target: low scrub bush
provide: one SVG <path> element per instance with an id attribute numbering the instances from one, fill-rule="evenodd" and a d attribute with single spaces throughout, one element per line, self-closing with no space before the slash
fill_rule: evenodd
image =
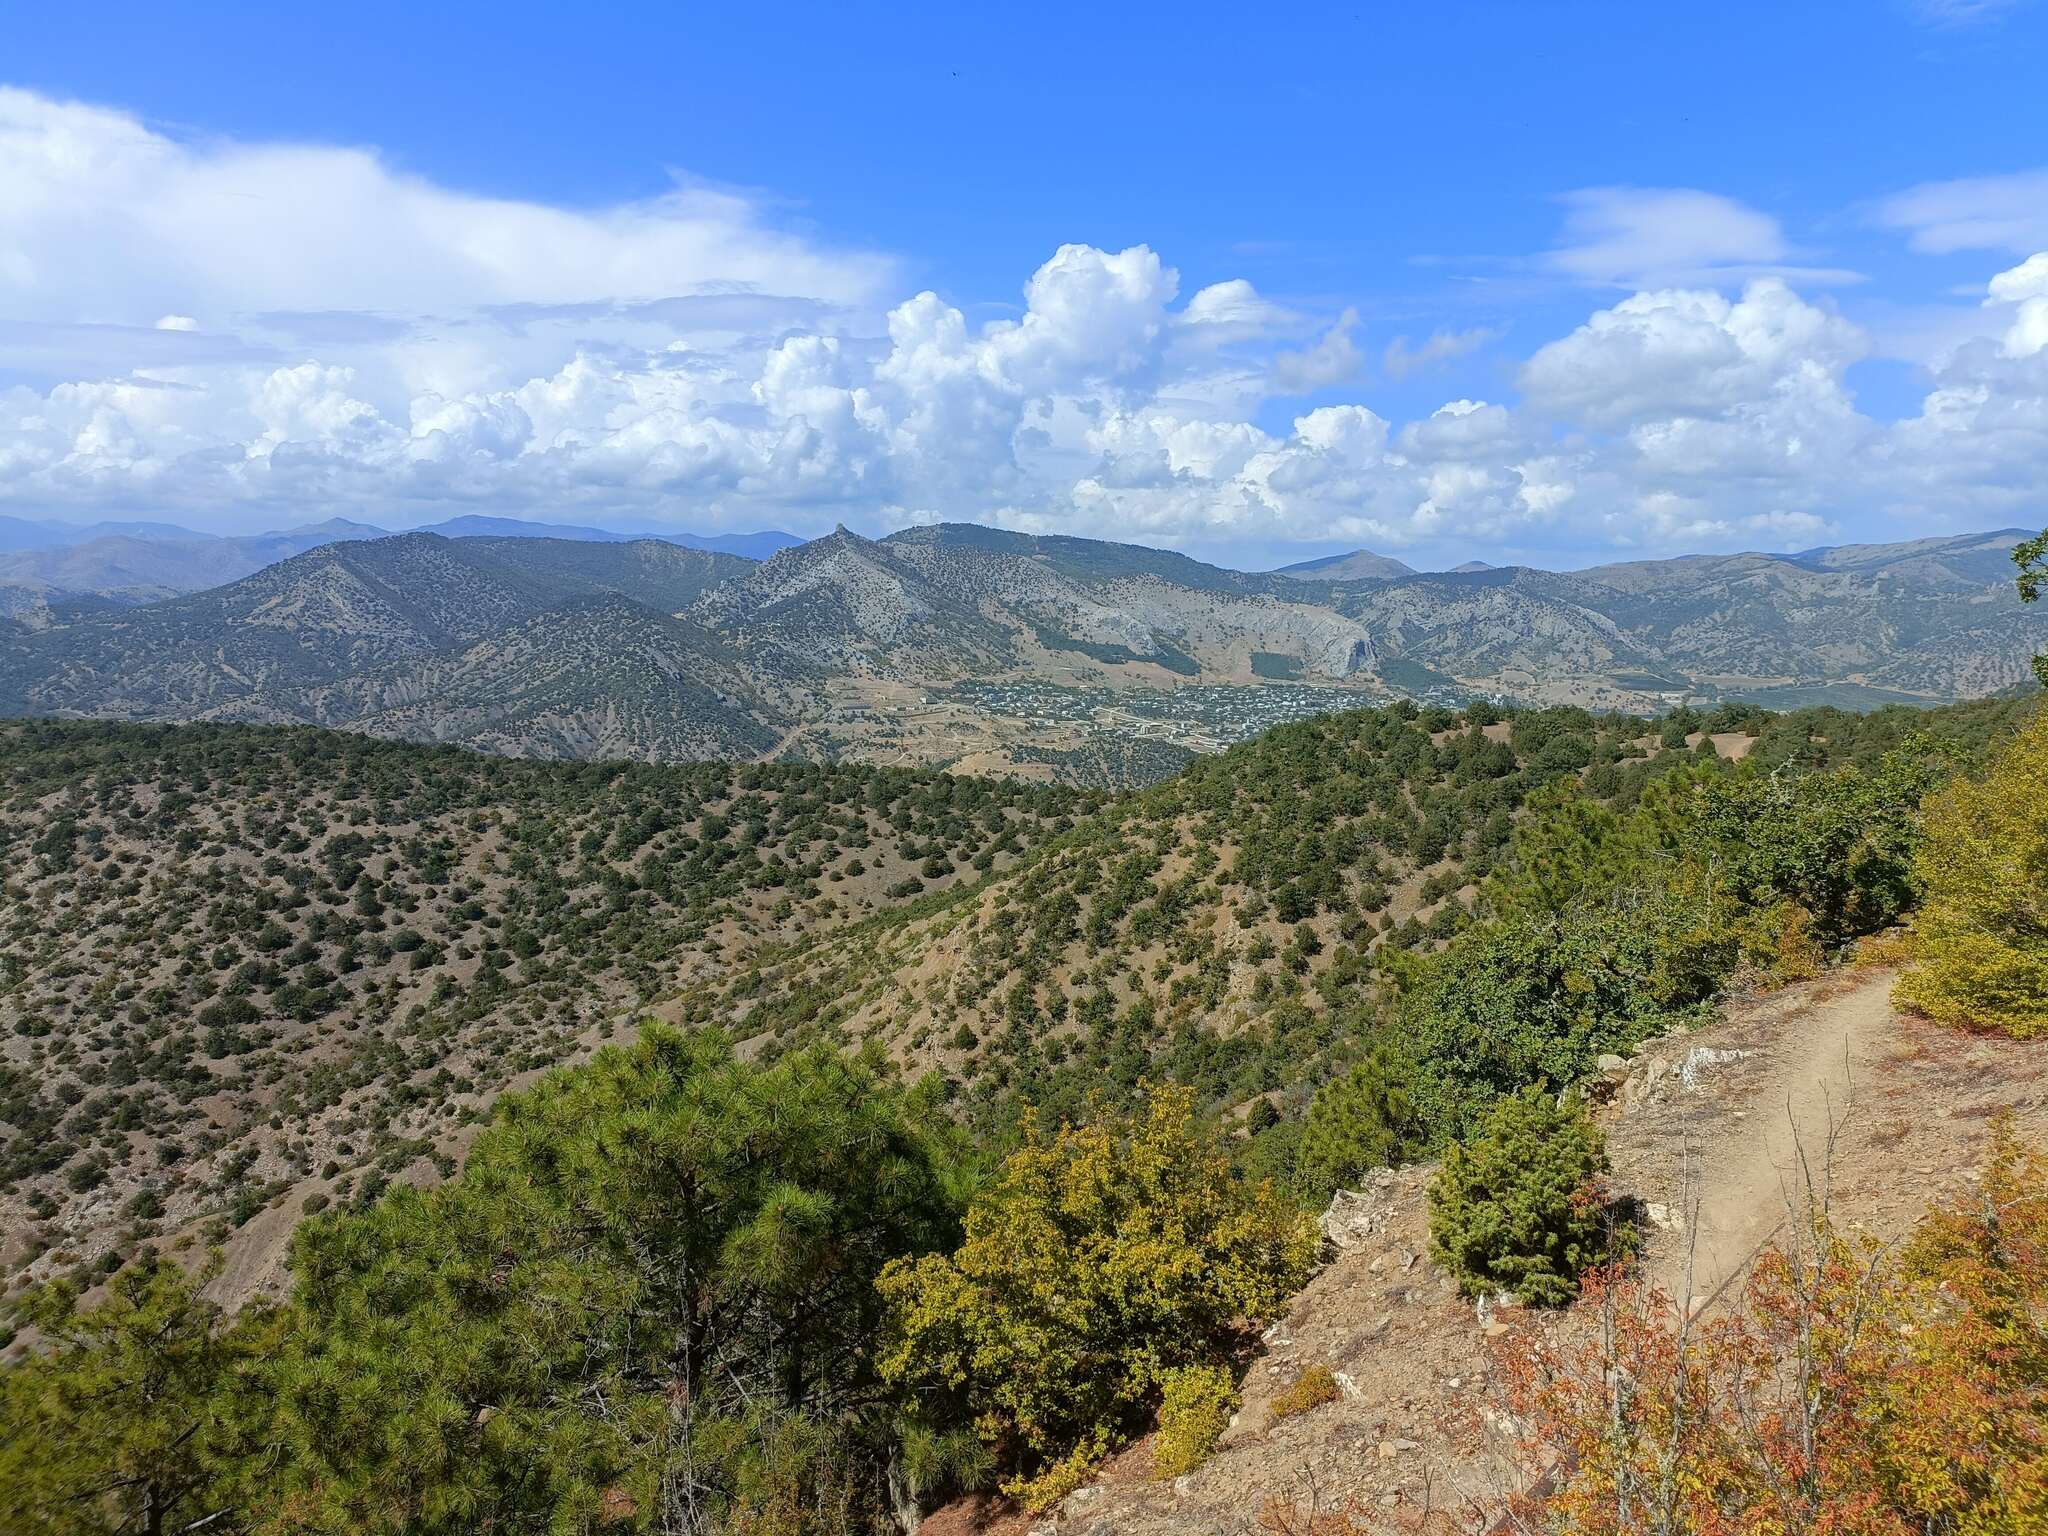
<path id="1" fill-rule="evenodd" d="M 1335 1190 L 1352 1185 L 1363 1172 L 1414 1158 L 1426 1142 L 1408 1087 L 1404 1067 L 1387 1053 L 1378 1052 L 1320 1088 L 1310 1107 L 1297 1156 L 1296 1184 L 1306 1198 L 1325 1203 Z"/>
<path id="2" fill-rule="evenodd" d="M 1498 1100 L 1470 1142 L 1451 1144 L 1430 1190 L 1430 1243 L 1433 1257 L 1455 1277 L 1465 1295 L 1506 1292 L 1532 1305 L 1562 1305 L 1576 1296 L 1582 1273 L 1614 1256 L 1615 1243 L 1601 1180 L 1608 1167 L 1603 1137 L 1574 1098 L 1559 1101 L 1539 1084 Z"/>
<path id="3" fill-rule="evenodd" d="M 2028 1536 L 2048 1528 L 2048 1355 L 2041 1324 L 2048 1311 L 2048 1163 L 2006 1135 L 1971 1193 L 1930 1213 L 1900 1254 L 1834 1230 L 1821 1212 L 1799 1213 L 1789 1245 L 1765 1249 L 1729 1310 L 1704 1321 L 1626 1276 L 1603 1272 L 1588 1282 L 1603 1325 L 1567 1336 L 1534 1331 L 1504 1341 L 1500 1359 L 1512 1421 L 1526 1426 L 1525 1465 L 1540 1492 L 1519 1501 L 1514 1527 L 1610 1536 L 1696 1536 L 1724 1532 L 1834 1532 L 1846 1536 Z"/>
<path id="4" fill-rule="evenodd" d="M 1272 1415 L 1276 1421 L 1299 1416 L 1340 1398 L 1342 1392 L 1333 1370 L 1326 1364 L 1317 1363 L 1306 1367 L 1289 1387 L 1272 1402 Z"/>

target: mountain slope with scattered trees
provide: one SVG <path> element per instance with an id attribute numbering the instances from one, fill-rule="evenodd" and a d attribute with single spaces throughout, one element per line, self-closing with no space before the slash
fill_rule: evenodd
<path id="1" fill-rule="evenodd" d="M 1798 703 L 1940 702 L 1999 694 L 2027 681 L 2031 656 L 2048 646 L 2048 615 L 2025 607 L 2010 588 L 2014 531 L 1884 546 L 1642 562 L 1564 574 L 1515 567 L 1438 573 L 1344 566 L 1290 573 L 1240 573 L 1139 546 L 940 523 L 869 540 L 844 530 L 759 560 L 661 541 L 408 535 L 326 543 L 218 588 L 136 606 L 0 585 L 0 714 L 322 724 L 529 755 L 752 759 L 777 753 L 797 725 L 828 725 L 838 707 L 913 709 L 901 690 L 972 679 L 1167 690 L 1189 680 L 1253 688 L 1276 683 L 1346 689 L 1343 701 L 1471 697 L 1651 712 L 1683 698 Z M 525 695 L 511 680 L 552 647 L 569 654 L 546 687 Z M 827 728 L 813 750 L 829 756 L 846 743 Z"/>
<path id="2" fill-rule="evenodd" d="M 1106 1458 L 1141 1456 L 1178 1490 L 1229 1432 L 1262 1340 L 1344 1227 L 1331 1195 L 1436 1154 L 1427 1247 L 1446 1288 L 1562 1313 L 1511 1338 L 1498 1417 L 1528 1469 L 1508 1508 L 1546 1527 L 1629 1536 L 1739 1528 L 2030 1533 L 2048 1484 L 2040 1159 L 2002 1131 L 1973 1198 L 1937 1208 L 1895 1264 L 1812 1205 L 1756 1257 L 1738 1305 L 1709 1322 L 1656 1296 L 1631 1259 L 1657 1214 L 1621 1190 L 1590 1100 L 1640 1046 L 1678 1044 L 1727 997 L 1814 979 L 1866 946 L 1914 965 L 1898 995 L 1942 1019 L 2024 1040 L 2041 1015 L 2042 722 L 2035 697 L 1924 711 L 1592 715 L 1580 709 L 1361 709 L 1280 728 L 1145 791 L 1105 798 L 997 781 L 825 767 L 526 763 L 305 730 L 27 723 L 0 727 L 4 1197 L 25 1213 L 9 1358 L 0 1371 L 0 1524 L 40 1535 L 208 1529 L 264 1536 L 635 1530 L 830 1535 L 903 1529 L 962 1493 L 1078 1512 Z M 308 1180 L 284 1293 L 224 1309 L 213 1241 Z M 1234 1512 L 1274 1533 L 1357 1536 L 1372 1512 L 1309 1503 Z M 1327 1368 L 1268 1398 L 1276 1425 L 1358 1389 Z M 393 609 L 390 644 L 437 620 Z M 653 1010 L 630 1044 L 582 1047 Z"/>
<path id="3" fill-rule="evenodd" d="M 21 723 L 0 730 L 0 1213 L 11 1284 L 64 1267 L 108 1268 L 153 1233 L 211 1220 L 225 1232 L 309 1180 L 318 1200 L 360 1198 L 432 1152 L 436 1133 L 474 1117 L 506 1081 L 574 1054 L 587 1033 L 731 964 L 763 941 L 823 933 L 872 911 L 999 870 L 1091 808 L 1090 798 L 1054 788 L 896 771 L 797 765 L 660 767 L 522 762 L 312 730 Z"/>

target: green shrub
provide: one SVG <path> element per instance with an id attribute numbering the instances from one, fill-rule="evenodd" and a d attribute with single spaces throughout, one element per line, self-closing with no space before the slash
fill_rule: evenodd
<path id="1" fill-rule="evenodd" d="M 1574 1098 L 1561 1103 L 1539 1084 L 1498 1100 L 1471 1141 L 1451 1144 L 1430 1190 L 1430 1241 L 1432 1257 L 1454 1275 L 1466 1296 L 1505 1291 L 1532 1305 L 1560 1305 L 1574 1298 L 1583 1271 L 1615 1255 L 1600 1179 L 1608 1167 L 1603 1137 Z"/>
<path id="2" fill-rule="evenodd" d="M 1999 755 L 1983 780 L 1959 779 L 1930 799 L 1915 869 L 1928 892 L 1911 947 L 1919 964 L 1896 987 L 1897 1000 L 1941 1021 L 1995 1029 L 2021 1039 L 2048 1036 L 2048 714 L 2036 716 Z"/>
<path id="3" fill-rule="evenodd" d="M 1439 1137 L 1469 1136 L 1476 1117 L 1496 1098 L 1536 1081 L 1567 1085 L 1589 1074 L 1603 1052 L 1623 1051 L 1664 1028 L 1672 1014 L 1711 995 L 1719 969 L 1697 972 L 1692 963 L 1700 906 L 1689 892 L 1659 891 L 1622 903 L 1543 917 L 1515 917 L 1470 930 L 1426 963 L 1402 1004 L 1403 1043 L 1419 1063 L 1412 1091 L 1421 1120 Z"/>
<path id="4" fill-rule="evenodd" d="M 899 1459 L 905 1491 L 922 1504 L 956 1490 L 977 1490 L 992 1484 L 995 1474 L 994 1458 L 969 1426 L 940 1430 L 914 1422 L 900 1428 Z"/>
<path id="5" fill-rule="evenodd" d="M 940 1427 L 970 1422 L 1002 1464 L 1006 1490 L 1041 1509 L 1077 1485 L 1089 1467 L 1140 1426 L 1173 1372 L 1223 1358 L 1244 1320 L 1270 1317 L 1306 1276 L 1318 1246 L 1313 1222 L 1271 1187 L 1234 1178 L 1225 1155 L 1195 1123 L 1190 1089 L 1157 1088 L 1135 1121 L 1064 1128 L 1050 1136 L 1028 1121 L 1021 1144 L 968 1209 L 965 1241 L 954 1253 L 896 1260 L 878 1282 L 892 1309 L 892 1333 L 879 1358 L 883 1376 L 914 1400 L 920 1421 Z"/>
<path id="6" fill-rule="evenodd" d="M 1335 1190 L 1353 1184 L 1361 1173 L 1417 1156 L 1428 1138 L 1419 1123 L 1403 1069 L 1387 1053 L 1377 1051 L 1343 1075 L 1323 1085 L 1310 1107 L 1298 1155 L 1295 1184 L 1307 1198 L 1326 1202 Z"/>
<path id="7" fill-rule="evenodd" d="M 1155 1475 L 1167 1480 L 1192 1471 L 1206 1461 L 1238 1406 L 1238 1391 L 1229 1371 L 1214 1365 L 1193 1365 L 1168 1371 L 1163 1378 L 1158 1434 L 1154 1446 Z"/>

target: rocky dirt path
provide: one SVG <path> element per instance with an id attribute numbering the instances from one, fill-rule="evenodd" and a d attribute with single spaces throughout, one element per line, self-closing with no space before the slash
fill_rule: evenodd
<path id="1" fill-rule="evenodd" d="M 1930 1204 L 1971 1183 L 1988 1150 L 1992 1123 L 2008 1112 L 2031 1140 L 2048 1139 L 2048 1052 L 2037 1045 L 1963 1033 L 1902 1015 L 1889 1002 L 1895 971 L 1870 968 L 1845 972 L 1731 1007 L 1724 1021 L 1692 1035 L 1655 1042 L 1620 1083 L 1610 1137 L 1617 1186 L 1645 1202 L 1654 1220 L 1644 1257 L 1650 1271 L 1672 1296 L 1702 1305 L 1735 1295 L 1758 1249 L 1782 1236 L 1810 1198 L 1824 1200 L 1838 1225 L 1886 1242 L 1902 1237 Z"/>
<path id="2" fill-rule="evenodd" d="M 1889 1004 L 1890 972 L 1860 973 L 1840 992 L 1800 995 L 1773 1022 L 1775 1039 L 1753 1046 L 1702 1042 L 1691 1047 L 1676 1068 L 1683 1091 L 1714 1093 L 1713 1075 L 1739 1063 L 1756 1062 L 1725 1096 L 1717 1135 L 1704 1136 L 1687 1163 L 1696 1182 L 1673 1189 L 1661 1205 L 1675 1224 L 1673 1241 L 1662 1243 L 1653 1271 L 1674 1299 L 1726 1297 L 1761 1249 L 1784 1234 L 1790 1212 L 1828 1194 L 1830 1148 L 1856 1124 L 1859 1087 L 1876 1079 L 1902 1023 Z M 1724 1054 L 1748 1050 L 1755 1056 Z"/>

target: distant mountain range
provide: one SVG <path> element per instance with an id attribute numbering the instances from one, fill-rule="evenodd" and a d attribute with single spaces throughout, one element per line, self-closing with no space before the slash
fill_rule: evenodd
<path id="1" fill-rule="evenodd" d="M 583 526 L 534 523 L 512 518 L 466 515 L 411 530 L 451 537 L 518 537 L 600 542 L 628 542 L 651 539 L 693 549 L 737 555 L 754 560 L 765 560 L 779 551 L 805 542 L 794 535 L 776 530 L 716 535 L 698 535 L 662 530 L 619 531 Z"/>
<path id="2" fill-rule="evenodd" d="M 1412 568 L 1399 560 L 1363 549 L 1280 567 L 1276 574 L 1324 580 L 1391 579 L 1415 573 Z"/>
<path id="3" fill-rule="evenodd" d="M 1473 695 L 1648 711 L 1683 698 L 1862 704 L 1946 701 L 2030 685 L 2029 657 L 2048 646 L 2048 613 L 2017 602 L 2009 554 L 2021 531 L 1772 555 L 1701 556 L 1557 573 L 1517 567 L 1327 579 L 1310 572 L 1238 573 L 1151 548 L 955 525 L 919 526 L 873 541 L 842 530 L 759 561 L 659 540 L 487 536 L 459 531 L 364 538 L 350 525 L 288 534 L 327 540 L 225 586 L 155 602 L 53 601 L 33 611 L 0 609 L 0 713 L 317 723 L 540 756 L 753 757 L 829 713 L 825 698 L 978 679 L 1078 684 L 1313 683 L 1345 685 L 1349 697 Z"/>
<path id="4" fill-rule="evenodd" d="M 324 544 L 391 537 L 392 530 L 338 518 L 314 525 L 247 536 L 214 536 L 163 522 L 107 522 L 83 525 L 0 517 L 0 612 L 31 605 L 36 597 L 100 596 L 127 602 L 147 602 L 220 585 Z M 628 542 L 647 539 L 759 560 L 802 542 L 796 536 L 778 531 L 703 536 L 669 531 L 630 532 L 466 514 L 417 530 L 450 538 L 519 537 L 598 542 Z M 16 589 L 9 604 L 5 589 Z"/>
<path id="5" fill-rule="evenodd" d="M 32 520 L 0 515 L 0 553 L 61 548 L 108 536 L 184 540 L 208 537 L 175 525 L 150 522 L 97 522 L 85 526 L 54 521 Z"/>
<path id="6" fill-rule="evenodd" d="M 2022 530 L 1778 555 L 1701 556 L 1556 573 L 1516 566 L 1325 580 L 1304 572 L 1249 574 L 1225 571 L 1160 551 L 1071 539 L 1038 539 L 965 525 L 938 525 L 871 541 L 842 532 L 786 552 L 707 595 L 702 613 L 750 655 L 920 676 L 979 669 L 1229 681 L 1294 678 L 1382 685 L 1406 693 L 1486 692 L 1533 700 L 1645 709 L 1682 696 L 1800 697 L 1823 689 L 1842 702 L 1974 697 L 2024 683 L 2030 656 L 2048 640 L 2048 615 L 2018 603 L 2009 555 Z"/>
<path id="7" fill-rule="evenodd" d="M 0 642 L 0 713 L 337 725 L 414 740 L 455 741 L 518 754 L 663 759 L 753 757 L 772 745 L 781 716 L 758 698 L 721 637 L 675 615 L 748 566 L 744 558 L 651 540 L 615 543 L 413 535 L 328 543 L 223 587 L 143 606 L 86 609 Z"/>

